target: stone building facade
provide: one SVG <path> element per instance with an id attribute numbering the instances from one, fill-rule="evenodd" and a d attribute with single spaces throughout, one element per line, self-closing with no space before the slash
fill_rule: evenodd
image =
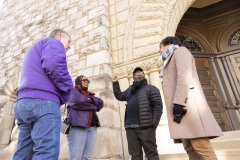
<path id="1" fill-rule="evenodd" d="M 122 90 L 127 88 L 132 83 L 132 72 L 135 66 L 140 66 L 144 68 L 148 82 L 158 87 L 163 97 L 159 75 L 159 71 L 161 67 L 161 63 L 159 59 L 159 43 L 161 39 L 169 35 L 174 35 L 175 33 L 192 35 L 196 42 L 199 42 L 206 53 L 221 53 L 229 50 L 224 50 L 228 45 L 221 45 L 222 49 L 214 48 L 214 50 L 209 49 L 212 42 L 207 42 L 198 37 L 205 37 L 197 32 L 187 32 L 183 22 L 182 28 L 180 22 L 183 16 L 195 0 L 186 0 L 182 1 L 176 0 L 43 0 L 39 1 L 35 0 L 5 0 L 0 15 L 0 144 L 6 148 L 0 152 L 0 156 L 7 159 L 12 156 L 17 142 L 17 129 L 13 114 L 13 107 L 16 97 L 16 90 L 19 84 L 22 59 L 31 45 L 40 38 L 46 37 L 51 30 L 57 28 L 61 28 L 69 32 L 71 36 L 71 48 L 67 53 L 67 62 L 72 79 L 81 74 L 88 76 L 91 81 L 90 89 L 97 93 L 104 101 L 104 109 L 98 114 L 102 125 L 98 130 L 97 142 L 94 155 L 94 159 L 129 159 L 126 142 L 125 131 L 123 125 L 125 103 L 117 101 L 114 97 L 112 90 L 112 84 L 111 77 L 114 73 L 119 75 L 121 88 Z M 238 107 L 239 91 L 234 91 L 231 86 L 233 82 L 238 89 L 239 85 L 240 65 L 240 55 L 239 51 L 233 50 L 231 55 L 233 66 L 231 70 L 233 74 L 232 78 L 221 72 L 225 69 L 224 65 L 220 65 L 220 60 L 217 60 L 208 55 L 206 61 L 199 60 L 199 64 L 203 63 L 212 71 L 214 76 L 212 81 L 215 85 L 216 91 L 214 89 L 210 90 L 217 94 L 218 99 L 224 98 L 222 112 L 216 112 L 216 117 L 220 120 L 225 119 L 223 126 L 227 126 L 226 131 L 240 129 L 235 126 L 239 125 L 240 118 Z M 160 152 L 166 152 L 173 143 L 170 139 L 168 133 L 166 112 L 164 112 L 161 121 L 157 130 L 157 141 Z M 232 30 L 228 29 L 223 30 L 220 39 L 225 37 L 231 30 L 233 36 L 238 37 L 239 32 L 237 27 L 239 23 L 240 19 L 236 20 L 236 14 L 235 19 L 232 17 Z M 60 159 L 67 159 L 67 150 L 66 137 L 61 136 L 61 148 Z M 229 98 L 232 103 L 227 104 L 234 109 L 225 113 L 224 104 Z M 221 89 L 230 91 L 228 95 L 221 95 Z M 216 81 L 222 77 L 224 80 L 224 84 Z M 233 116 L 235 120 L 229 119 L 229 114 Z M 196 57 L 201 57 L 201 54 L 195 53 Z M 238 49 L 240 45 L 236 45 L 233 49 Z M 215 65 L 217 65 L 217 69 L 213 70 Z M 236 43 L 240 44 L 238 38 Z M 224 42 L 219 40 L 219 44 Z"/>

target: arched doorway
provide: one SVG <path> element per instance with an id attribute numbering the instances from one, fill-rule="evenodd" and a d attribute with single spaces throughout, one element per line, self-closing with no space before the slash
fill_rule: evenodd
<path id="1" fill-rule="evenodd" d="M 239 39 L 240 35 L 239 23 L 240 19 L 239 18 L 240 14 L 239 10 L 240 2 L 235 0 L 225 1 L 208 1 L 208 3 L 204 2 L 201 0 L 197 0 L 188 10 L 184 15 L 179 24 L 176 33 L 187 48 L 189 48 L 195 58 L 199 76 L 204 92 L 210 107 L 215 117 L 223 131 L 240 130 L 239 107 L 239 76 L 240 72 L 239 68 L 240 64 L 239 57 L 240 59 L 240 52 L 238 51 L 240 47 Z"/>

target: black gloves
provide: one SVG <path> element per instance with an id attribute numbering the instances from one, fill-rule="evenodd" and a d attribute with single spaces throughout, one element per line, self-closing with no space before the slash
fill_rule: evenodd
<path id="1" fill-rule="evenodd" d="M 173 109 L 174 121 L 178 123 L 180 123 L 182 118 L 187 112 L 186 108 L 185 110 L 184 107 L 184 106 L 177 104 L 173 104 Z"/>

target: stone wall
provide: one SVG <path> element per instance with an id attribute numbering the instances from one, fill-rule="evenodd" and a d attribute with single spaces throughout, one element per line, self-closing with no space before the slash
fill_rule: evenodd
<path id="1" fill-rule="evenodd" d="M 95 91 L 97 95 L 104 99 L 104 108 L 99 114 L 102 127 L 98 129 L 98 135 L 94 158 L 97 159 L 128 159 L 127 147 L 126 143 L 125 132 L 123 127 L 124 103 L 118 101 L 113 97 L 111 82 L 112 73 L 120 75 L 121 89 L 127 88 L 132 81 L 132 71 L 135 66 L 142 66 L 145 70 L 149 83 L 153 84 L 161 89 L 158 74 L 160 66 L 158 51 L 159 43 L 162 38 L 168 35 L 173 35 L 182 16 L 194 0 L 187 0 L 183 2 L 176 0 L 72 0 L 43 0 L 39 1 L 27 0 L 21 0 L 17 1 L 5 0 L 3 9 L 0 15 L 0 110 L 0 144 L 8 144 L 12 133 L 14 133 L 11 140 L 11 144 L 1 154 L 8 159 L 13 154 L 16 143 L 17 132 L 16 125 L 13 132 L 12 131 L 14 119 L 12 110 L 15 98 L 15 94 L 20 78 L 20 69 L 22 60 L 28 49 L 34 42 L 41 38 L 46 36 L 53 28 L 62 28 L 69 32 L 72 37 L 71 48 L 67 53 L 67 60 L 70 73 L 73 79 L 79 74 L 83 74 L 89 77 L 91 81 L 90 89 Z M 159 136 L 158 143 L 161 148 L 160 140 L 166 139 L 167 129 L 166 117 L 164 115 L 158 130 L 163 137 Z M 61 150 L 60 159 L 67 159 L 67 146 L 65 137 L 61 137 Z M 7 119 L 8 125 L 2 125 Z M 164 129 L 160 127 L 164 125 Z"/>

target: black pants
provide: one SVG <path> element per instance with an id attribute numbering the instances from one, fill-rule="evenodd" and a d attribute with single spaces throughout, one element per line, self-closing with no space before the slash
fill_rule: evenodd
<path id="1" fill-rule="evenodd" d="M 135 160 L 143 160 L 143 158 L 142 147 L 143 147 L 146 157 L 150 160 L 159 160 L 159 159 L 156 142 L 156 129 L 154 128 L 144 128 L 146 129 L 138 128 L 126 128 L 126 133 L 128 144 L 128 148 L 129 154 L 133 157 L 130 159 Z"/>

